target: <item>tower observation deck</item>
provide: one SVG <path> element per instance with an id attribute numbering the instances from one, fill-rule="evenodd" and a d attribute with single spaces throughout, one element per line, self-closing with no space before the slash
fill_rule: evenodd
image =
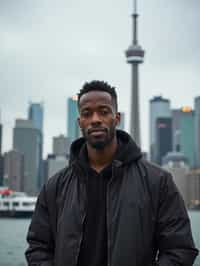
<path id="1" fill-rule="evenodd" d="M 137 0 L 134 0 L 134 11 L 132 15 L 133 21 L 133 38 L 132 43 L 126 51 L 126 55 L 127 63 L 131 64 L 131 103 L 130 124 L 130 133 L 133 138 L 138 145 L 140 146 L 140 124 L 139 103 L 139 76 L 138 65 L 144 61 L 144 55 L 145 53 L 141 46 L 138 43 L 138 29 L 137 20 L 139 15 L 137 13 Z"/>

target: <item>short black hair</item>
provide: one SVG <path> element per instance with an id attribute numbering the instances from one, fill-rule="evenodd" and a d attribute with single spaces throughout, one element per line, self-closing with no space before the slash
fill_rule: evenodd
<path id="1" fill-rule="evenodd" d="M 93 81 L 85 83 L 82 88 L 78 94 L 78 101 L 77 103 L 79 108 L 80 106 L 80 100 L 81 96 L 91 91 L 101 91 L 109 93 L 111 95 L 113 104 L 114 104 L 116 111 L 118 110 L 117 95 L 115 87 L 114 87 L 110 85 L 106 82 L 105 81 L 93 80 Z"/>

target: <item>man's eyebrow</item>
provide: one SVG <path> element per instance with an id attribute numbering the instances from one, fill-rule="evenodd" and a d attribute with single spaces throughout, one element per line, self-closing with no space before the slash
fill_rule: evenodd
<path id="1" fill-rule="evenodd" d="M 99 107 L 101 108 L 102 107 L 110 107 L 110 104 L 101 104 Z"/>
<path id="2" fill-rule="evenodd" d="M 80 107 L 81 112 L 83 110 L 90 110 L 90 107 Z"/>
<path id="3" fill-rule="evenodd" d="M 111 104 L 107 103 L 102 103 L 103 104 L 99 104 L 97 107 L 97 108 L 101 107 L 99 108 L 104 107 L 108 107 L 113 106 Z M 91 109 L 90 104 L 86 103 L 82 105 L 81 104 L 80 108 L 85 108 L 83 109 L 87 108 L 90 109 L 90 107 Z"/>

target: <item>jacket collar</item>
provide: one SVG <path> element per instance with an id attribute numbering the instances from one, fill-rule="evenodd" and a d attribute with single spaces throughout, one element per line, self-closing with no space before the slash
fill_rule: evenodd
<path id="1" fill-rule="evenodd" d="M 128 164 L 134 161 L 136 161 L 142 157 L 142 154 L 140 149 L 133 140 L 129 134 L 124 131 L 120 130 L 116 131 L 118 143 L 118 148 L 116 154 L 113 159 L 116 162 L 114 163 L 120 165 L 124 164 Z M 76 161 L 79 161 L 82 165 L 88 162 L 87 151 L 85 138 L 82 137 L 74 141 L 71 146 L 70 151 L 70 164 L 71 164 Z"/>

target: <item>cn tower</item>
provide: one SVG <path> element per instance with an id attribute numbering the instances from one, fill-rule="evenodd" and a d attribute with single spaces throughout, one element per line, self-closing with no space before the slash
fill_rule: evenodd
<path id="1" fill-rule="evenodd" d="M 139 64 L 143 63 L 144 57 L 144 51 L 138 42 L 138 27 L 137 22 L 138 17 L 137 10 L 137 0 L 134 0 L 134 11 L 132 15 L 133 21 L 133 38 L 132 43 L 126 51 L 126 53 L 127 63 L 131 64 L 131 103 L 130 124 L 130 133 L 136 143 L 140 146 L 140 124 L 139 103 Z"/>

